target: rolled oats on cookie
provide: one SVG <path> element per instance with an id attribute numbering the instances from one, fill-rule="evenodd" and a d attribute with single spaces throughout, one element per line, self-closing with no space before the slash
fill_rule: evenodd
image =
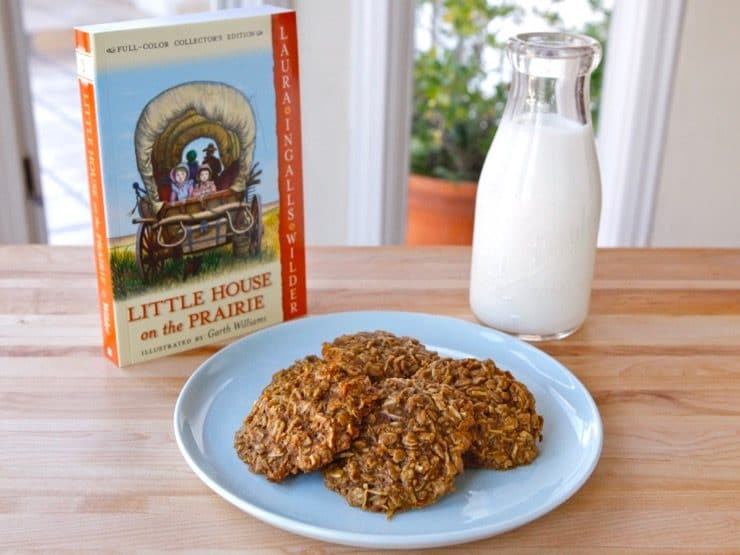
<path id="1" fill-rule="evenodd" d="M 368 375 L 373 382 L 377 382 L 387 378 L 409 378 L 419 369 L 439 357 L 437 353 L 426 349 L 418 340 L 410 337 L 400 337 L 385 331 L 378 330 L 373 332 L 362 332 L 340 336 L 330 343 L 323 343 L 322 353 L 325 358 L 341 365 L 353 365 Z"/>
<path id="2" fill-rule="evenodd" d="M 255 472 L 263 474 L 272 481 L 280 481 L 289 475 L 315 470 L 331 462 L 336 454 L 348 448 L 351 442 L 359 433 L 359 425 L 363 416 L 369 412 L 377 396 L 367 375 L 310 356 L 275 374 L 271 382 L 264 390 L 235 436 L 234 445 L 239 457 Z"/>
<path id="3" fill-rule="evenodd" d="M 534 398 L 525 385 L 515 379 L 511 373 L 499 369 L 492 360 L 462 359 L 438 359 L 416 373 L 414 379 L 450 385 L 465 393 L 473 403 L 475 423 L 472 446 L 464 457 L 466 465 L 503 470 L 531 463 L 539 454 L 537 443 L 542 437 L 543 419 L 536 411 Z"/>
<path id="4" fill-rule="evenodd" d="M 389 378 L 377 385 L 381 400 L 363 420 L 360 434 L 352 443 L 348 450 L 338 454 L 335 461 L 323 470 L 325 485 L 345 497 L 350 504 L 370 511 L 385 512 L 389 518 L 397 511 L 426 506 L 453 490 L 455 477 L 463 471 L 462 455 L 470 447 L 473 422 L 471 402 L 457 390 L 445 385 L 417 382 L 407 379 Z"/>

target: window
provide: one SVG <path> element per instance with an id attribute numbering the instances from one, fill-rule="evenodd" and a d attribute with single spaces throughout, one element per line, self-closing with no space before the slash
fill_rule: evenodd
<path id="1" fill-rule="evenodd" d="M 85 0 L 70 0 L 62 3 L 55 0 L 23 0 L 21 4 L 28 48 L 27 56 L 31 83 L 33 114 L 35 123 L 48 241 L 53 244 L 92 244 L 92 239 L 83 135 L 81 128 L 80 100 L 76 76 L 76 65 L 72 27 L 82 25 L 195 11 L 209 10 L 209 0 L 99 0 L 93 3 Z"/>
<path id="2" fill-rule="evenodd" d="M 520 32 L 563 30 L 591 35 L 605 46 L 613 0 L 572 0 L 565 2 L 546 0 L 417 0 L 411 145 L 411 178 L 409 183 L 407 241 L 411 244 L 469 244 L 471 240 L 475 199 L 474 188 L 505 106 L 511 74 L 505 51 L 506 39 Z M 592 120 L 597 128 L 604 64 L 603 60 L 591 78 Z M 453 187 L 417 176 L 427 176 L 453 182 L 470 182 L 470 185 Z"/>

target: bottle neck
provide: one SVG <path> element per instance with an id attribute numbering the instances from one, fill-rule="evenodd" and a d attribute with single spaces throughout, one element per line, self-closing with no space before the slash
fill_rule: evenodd
<path id="1" fill-rule="evenodd" d="M 504 114 L 504 119 L 537 119 L 539 114 L 548 114 L 547 118 L 558 116 L 576 123 L 587 125 L 591 123 L 590 106 L 590 73 L 566 75 L 557 77 L 536 75 L 515 70 L 509 95 Z"/>

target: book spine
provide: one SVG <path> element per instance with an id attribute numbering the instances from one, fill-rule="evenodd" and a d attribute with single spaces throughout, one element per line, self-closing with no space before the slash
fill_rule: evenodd
<path id="1" fill-rule="evenodd" d="M 287 320 L 303 315 L 307 310 L 305 275 L 305 255 L 302 164 L 299 73 L 296 20 L 295 11 L 271 15 L 271 23 L 274 63 L 274 81 L 276 100 L 276 114 L 278 150 L 278 178 L 280 201 L 280 244 L 283 292 L 283 318 Z"/>
<path id="2" fill-rule="evenodd" d="M 79 30 L 75 30 L 78 76 L 82 111 L 83 129 L 86 153 L 86 161 L 92 218 L 94 252 L 103 340 L 104 353 L 114 364 L 119 365 L 119 351 L 117 342 L 110 263 L 108 235 L 106 225 L 101 167 L 100 147 L 95 92 L 95 69 L 90 34 Z"/>

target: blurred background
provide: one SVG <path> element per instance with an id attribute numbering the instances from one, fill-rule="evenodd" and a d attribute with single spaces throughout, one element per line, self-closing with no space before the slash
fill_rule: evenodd
<path id="1" fill-rule="evenodd" d="M 740 247 L 740 158 L 736 153 L 740 90 L 740 46 L 735 38 L 740 2 L 729 0 L 282 0 L 271 2 L 298 11 L 304 154 L 304 181 L 307 243 L 312 245 L 381 244 L 467 244 L 470 240 L 477 176 L 505 105 L 510 69 L 503 48 L 508 37 L 520 32 L 558 29 L 588 34 L 602 41 L 606 54 L 592 80 L 592 112 L 602 170 L 603 206 L 599 244 L 606 246 L 695 246 Z M 0 130 L 0 161 L 5 169 L 5 202 L 0 205 L 0 242 L 42 242 L 86 245 L 92 240 L 72 27 L 79 25 L 260 4 L 252 0 L 7 0 L 0 3 L 0 108 L 6 116 Z"/>

